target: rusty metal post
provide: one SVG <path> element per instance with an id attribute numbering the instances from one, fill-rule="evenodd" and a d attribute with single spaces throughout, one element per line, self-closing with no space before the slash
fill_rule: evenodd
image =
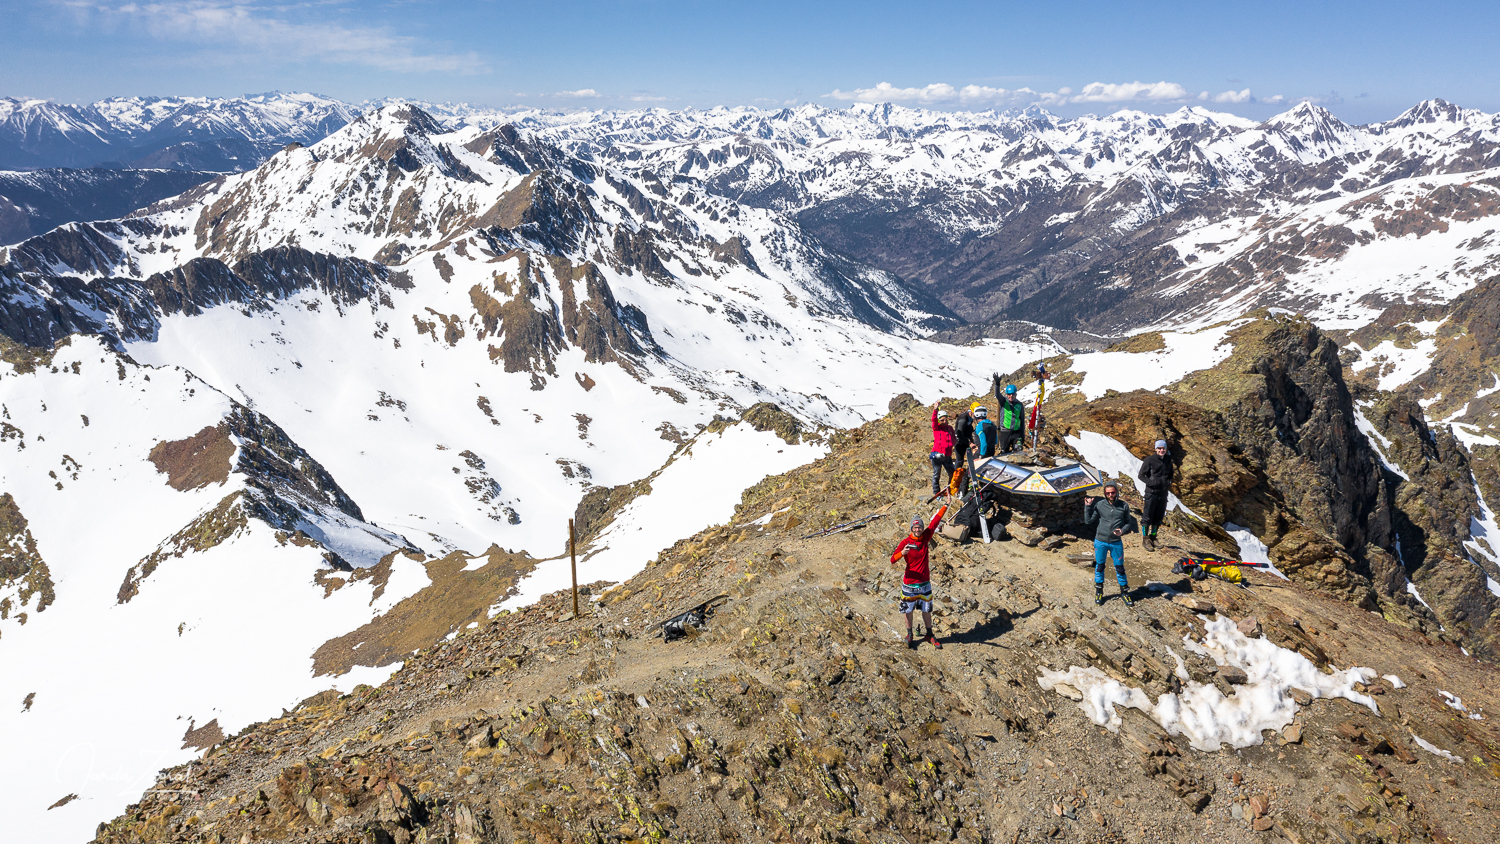
<path id="1" fill-rule="evenodd" d="M 578 589 L 577 580 L 574 520 L 569 519 L 569 550 L 572 575 L 572 590 L 573 614 L 575 618 L 579 616 Z"/>

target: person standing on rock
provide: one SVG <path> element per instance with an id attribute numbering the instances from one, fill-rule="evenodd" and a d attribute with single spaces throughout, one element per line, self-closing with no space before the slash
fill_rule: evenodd
<path id="1" fill-rule="evenodd" d="M 933 631 L 931 616 L 933 595 L 930 580 L 929 549 L 932 537 L 947 508 L 945 503 L 936 513 L 924 528 L 921 520 L 917 517 L 912 520 L 909 535 L 902 539 L 892 554 L 890 560 L 893 565 L 904 559 L 905 565 L 902 581 L 899 606 L 900 610 L 905 616 L 907 633 L 906 640 L 908 648 L 915 649 L 918 641 L 913 638 L 913 614 L 920 607 L 928 640 L 937 650 L 943 647 Z"/>
<path id="2" fill-rule="evenodd" d="M 1006 384 L 1002 390 L 998 373 L 993 373 L 991 379 L 999 406 L 999 425 L 1000 433 L 998 453 L 1009 454 L 1019 445 L 1024 446 L 1026 427 L 1026 406 L 1017 399 L 1017 387 L 1013 384 Z"/>
<path id="3" fill-rule="evenodd" d="M 1100 606 L 1104 601 L 1104 567 L 1106 556 L 1112 555 L 1115 573 L 1120 593 L 1125 604 L 1131 607 L 1134 602 L 1129 592 L 1129 587 L 1123 559 L 1123 536 L 1136 528 L 1137 520 L 1130 510 L 1129 504 L 1120 498 L 1118 485 L 1112 482 L 1104 485 L 1103 499 L 1086 496 L 1084 500 L 1084 524 L 1097 524 L 1094 542 L 1095 558 L 1094 572 L 1095 584 L 1095 603 Z"/>
<path id="4" fill-rule="evenodd" d="M 935 497 L 948 487 L 939 487 L 943 469 L 947 469 L 950 486 L 955 469 L 954 453 L 954 430 L 947 420 L 947 410 L 939 410 L 939 403 L 935 402 L 932 408 L 931 424 L 933 439 L 930 455 L 930 461 L 932 465 L 932 492 Z"/>
<path id="5" fill-rule="evenodd" d="M 1153 454 L 1146 456 L 1138 473 L 1138 478 L 1144 486 L 1143 510 L 1140 524 L 1143 546 L 1146 551 L 1155 551 L 1157 530 L 1164 520 L 1174 472 L 1174 467 L 1168 455 L 1168 443 L 1160 439 L 1155 441 Z"/>

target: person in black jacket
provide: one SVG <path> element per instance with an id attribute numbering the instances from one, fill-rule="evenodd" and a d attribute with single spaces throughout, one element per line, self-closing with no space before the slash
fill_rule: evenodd
<path id="1" fill-rule="evenodd" d="M 1154 445 L 1154 453 L 1146 457 L 1138 474 L 1138 478 L 1144 486 L 1144 499 L 1142 516 L 1140 523 L 1144 550 L 1156 551 L 1156 533 L 1164 519 L 1170 492 L 1170 484 L 1173 479 L 1174 467 L 1168 455 L 1168 446 L 1166 440 L 1157 440 Z"/>
<path id="2" fill-rule="evenodd" d="M 954 438 L 954 458 L 957 466 L 972 468 L 970 451 L 974 440 L 974 420 L 971 410 L 962 410 L 953 422 Z M 963 474 L 958 493 L 962 496 L 967 496 L 970 482 L 969 471 Z"/>

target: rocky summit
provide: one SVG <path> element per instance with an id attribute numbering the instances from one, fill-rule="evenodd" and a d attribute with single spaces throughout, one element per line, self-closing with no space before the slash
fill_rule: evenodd
<path id="1" fill-rule="evenodd" d="M 907 649 L 895 600 L 900 573 L 887 559 L 911 514 L 927 514 L 927 408 L 903 396 L 887 416 L 834 436 L 827 457 L 751 487 L 728 522 L 678 543 L 626 582 L 586 590 L 577 616 L 566 591 L 474 624 L 413 656 L 384 684 L 323 693 L 217 743 L 194 762 L 165 770 L 140 801 L 97 830 L 97 842 L 1007 841 L 1492 841 L 1499 831 L 1500 761 L 1495 665 L 1467 656 L 1426 617 L 1404 612 L 1379 591 L 1371 613 L 1359 563 L 1341 579 L 1294 567 L 1291 550 L 1277 556 L 1293 579 L 1253 571 L 1242 585 L 1172 573 L 1180 556 L 1234 549 L 1225 533 L 1175 511 L 1154 552 L 1127 536 L 1125 558 L 1137 604 L 1093 604 L 1090 544 L 1073 528 L 1024 523 L 1005 507 L 993 519 L 1017 535 L 995 543 L 938 541 L 933 551 L 934 631 L 944 646 Z M 1298 486 L 1270 473 L 1216 485 L 1200 464 L 1244 461 L 1209 427 L 1173 444 L 1185 457 L 1183 499 L 1194 511 L 1271 509 L 1295 531 L 1327 537 L 1339 524 L 1299 520 L 1287 498 Z M 1085 457 L 1065 445 L 1082 419 L 1109 420 L 1120 403 L 1078 401 L 1051 430 L 1054 461 Z M 1154 434 L 1203 420 L 1211 411 L 1162 398 L 1143 422 Z M 662 637 L 660 621 L 719 597 L 716 611 L 677 640 Z M 871 513 L 883 516 L 857 529 L 808 539 L 809 532 Z M 1239 329 L 1294 336 L 1306 326 L 1273 323 Z"/>

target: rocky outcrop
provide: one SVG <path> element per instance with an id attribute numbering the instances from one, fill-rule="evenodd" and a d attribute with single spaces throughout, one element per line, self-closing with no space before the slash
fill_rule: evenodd
<path id="1" fill-rule="evenodd" d="M 1064 436 L 1082 429 L 1111 435 L 1141 458 L 1157 438 L 1168 440 L 1178 475 L 1174 493 L 1214 527 L 1230 521 L 1248 528 L 1268 546 L 1281 570 L 1373 608 L 1378 598 L 1370 586 L 1377 580 L 1390 581 L 1391 503 L 1377 457 L 1356 429 L 1352 397 L 1343 378 L 1336 345 L 1308 321 L 1260 315 L 1229 334 L 1235 351 L 1223 364 L 1193 373 L 1161 393 L 1112 394 L 1089 404 L 1076 393 L 1064 392 L 1049 401 L 1049 447 L 1069 453 Z M 1161 340 L 1143 334 L 1116 349 L 1146 352 Z M 1060 358 L 1048 363 L 1061 386 L 1069 383 L 1070 358 Z M 1017 384 L 1030 376 L 1028 369 L 1009 376 Z"/>
<path id="2" fill-rule="evenodd" d="M 343 258 L 287 246 L 247 255 L 231 266 L 215 258 L 195 258 L 170 271 L 156 273 L 142 280 L 109 275 L 89 280 L 25 268 L 35 264 L 37 250 L 17 254 L 14 266 L 0 265 L 0 334 L 31 347 L 47 347 L 71 333 L 100 335 L 113 342 L 154 338 L 162 316 L 180 313 L 195 315 L 218 305 L 237 304 L 259 310 L 302 291 L 324 292 L 338 307 L 373 298 L 389 306 L 388 288 L 409 284 L 402 272 L 356 258 Z"/>
<path id="3" fill-rule="evenodd" d="M 48 568 L 39 552 L 24 515 L 10 493 L 2 493 L 0 497 L 0 589 L 8 593 L 0 602 L 0 620 L 16 617 L 24 624 L 29 614 L 43 612 L 55 599 L 55 586 Z"/>
<path id="4" fill-rule="evenodd" d="M 1477 473 L 1468 453 L 1447 428 L 1430 429 L 1422 408 L 1410 395 L 1382 393 L 1362 411 L 1381 438 L 1379 445 L 1388 461 L 1401 472 L 1386 475 L 1394 496 L 1396 547 L 1400 567 L 1385 586 L 1399 604 L 1417 604 L 1416 599 L 1405 594 L 1405 578 L 1414 582 L 1438 621 L 1479 652 L 1492 655 L 1500 652 L 1500 599 L 1487 588 L 1484 571 L 1472 561 L 1464 544 L 1470 540 L 1470 516 L 1479 512 Z"/>

